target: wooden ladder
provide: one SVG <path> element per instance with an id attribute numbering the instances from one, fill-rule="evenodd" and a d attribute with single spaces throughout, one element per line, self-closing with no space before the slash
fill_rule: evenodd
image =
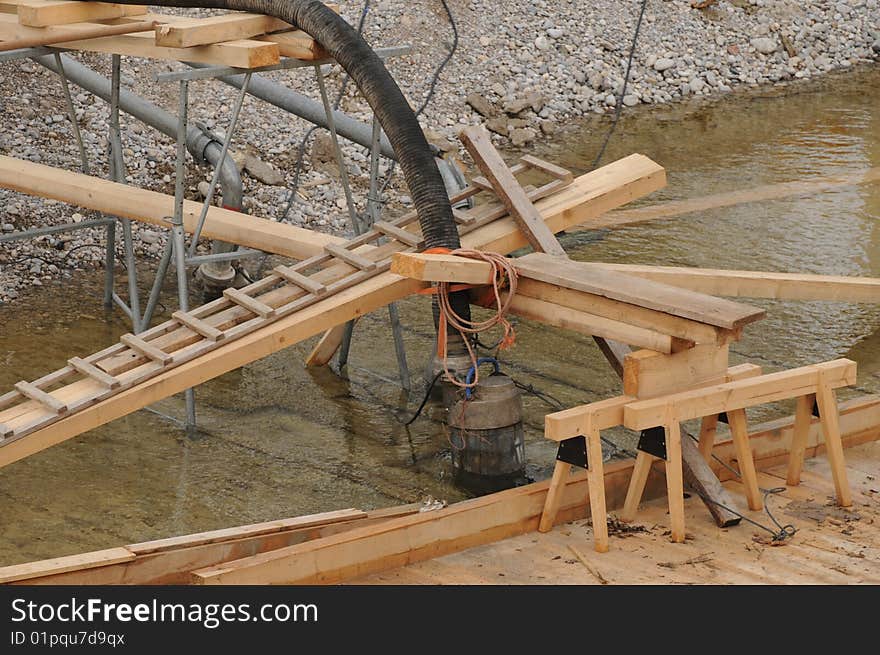
<path id="1" fill-rule="evenodd" d="M 184 364 L 230 341 L 244 336 L 342 291 L 359 285 L 389 270 L 393 252 L 418 251 L 424 247 L 414 211 L 395 220 L 378 222 L 367 232 L 343 244 L 326 246 L 323 253 L 289 266 L 278 266 L 267 276 L 241 289 L 227 289 L 221 298 L 186 312 L 176 310 L 170 320 L 137 335 L 124 334 L 118 343 L 85 358 L 72 358 L 65 367 L 31 382 L 18 382 L 13 390 L 0 397 L 0 447 L 23 437 L 68 415 L 128 389 L 171 368 Z M 527 188 L 528 197 L 533 202 L 553 194 L 570 184 L 573 178 L 570 172 L 533 157 L 524 157 L 514 169 L 518 173 L 533 169 L 548 174 L 551 179 L 538 188 Z M 503 204 L 493 203 L 453 214 L 462 236 L 509 214 Z M 485 189 L 477 183 L 471 185 L 450 199 L 452 205 L 476 195 Z M 25 421 L 20 418 L 36 407 L 44 409 L 36 418 Z M 374 242 L 385 244 L 369 250 L 362 248 Z M 333 272 L 315 270 L 330 267 Z"/>

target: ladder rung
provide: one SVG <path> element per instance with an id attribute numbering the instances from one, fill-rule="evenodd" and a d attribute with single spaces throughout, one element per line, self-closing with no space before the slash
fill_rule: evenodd
<path id="1" fill-rule="evenodd" d="M 4 439 L 13 436 L 14 432 L 13 430 L 4 424 L 0 423 L 0 439 Z"/>
<path id="2" fill-rule="evenodd" d="M 485 191 L 494 191 L 493 187 L 487 178 L 483 176 L 474 177 L 470 182 L 471 185 Z"/>
<path id="3" fill-rule="evenodd" d="M 156 347 L 151 345 L 145 341 L 134 335 L 128 333 L 120 336 L 120 342 L 142 355 L 163 365 L 168 364 L 172 361 L 173 357 L 169 354 Z"/>
<path id="4" fill-rule="evenodd" d="M 192 315 L 179 310 L 172 313 L 172 318 L 193 331 L 207 339 L 214 342 L 222 340 L 224 336 L 223 331 Z"/>
<path id="5" fill-rule="evenodd" d="M 530 155 L 526 155 L 520 158 L 522 162 L 532 168 L 544 172 L 557 179 L 570 183 L 573 181 L 573 175 L 571 171 L 546 161 Z"/>
<path id="6" fill-rule="evenodd" d="M 375 262 L 367 259 L 347 249 L 342 246 L 338 246 L 334 244 L 329 244 L 325 246 L 325 251 L 333 257 L 339 259 L 352 266 L 358 269 L 365 271 L 373 270 L 376 266 Z"/>
<path id="7" fill-rule="evenodd" d="M 75 357 L 68 360 L 68 364 L 78 372 L 92 379 L 110 389 L 114 389 L 120 386 L 121 381 L 79 357 Z"/>
<path id="8" fill-rule="evenodd" d="M 13 386 L 23 395 L 43 405 L 57 414 L 62 414 L 68 411 L 67 405 L 48 393 L 28 382 L 20 381 Z"/>
<path id="9" fill-rule="evenodd" d="M 408 246 L 415 248 L 421 248 L 425 241 L 418 235 L 414 233 L 396 226 L 385 221 L 376 221 L 373 226 L 374 229 Z"/>
<path id="10" fill-rule="evenodd" d="M 228 288 L 223 291 L 225 297 L 232 302 L 248 310 L 264 319 L 269 318 L 275 315 L 275 309 L 256 299 L 249 296 L 237 289 L 233 288 Z"/>
<path id="11" fill-rule="evenodd" d="M 287 266 L 279 266 L 275 267 L 274 272 L 290 283 L 301 288 L 306 291 L 315 295 L 322 295 L 327 291 L 327 287 L 323 284 L 312 279 L 307 276 L 296 271 Z"/>
<path id="12" fill-rule="evenodd" d="M 452 212 L 455 222 L 461 224 L 468 224 L 472 223 L 475 219 L 475 217 L 463 210 L 453 208 Z"/>

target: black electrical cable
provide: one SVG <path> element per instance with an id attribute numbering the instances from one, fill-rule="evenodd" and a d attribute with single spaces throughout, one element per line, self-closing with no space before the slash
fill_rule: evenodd
<path id="1" fill-rule="evenodd" d="M 442 370 L 436 374 L 428 387 L 424 397 L 414 415 L 410 419 L 403 423 L 404 426 L 409 426 L 418 419 L 429 399 L 434 387 L 444 372 Z"/>
<path id="2" fill-rule="evenodd" d="M 628 86 L 631 70 L 633 60 L 647 3 L 647 0 L 642 0 L 641 5 L 629 54 L 625 73 L 623 86 L 617 100 L 613 119 L 599 152 L 592 165 L 592 169 L 596 168 L 604 155 L 609 142 L 617 126 L 622 112 L 623 102 Z"/>

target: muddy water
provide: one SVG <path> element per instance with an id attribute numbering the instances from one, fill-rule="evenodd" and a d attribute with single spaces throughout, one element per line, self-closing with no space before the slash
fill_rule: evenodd
<path id="1" fill-rule="evenodd" d="M 418 404 L 420 394 L 400 394 L 386 313 L 377 312 L 358 323 L 347 378 L 302 368 L 313 339 L 203 385 L 197 391 L 200 434 L 187 438 L 179 427 L 183 400 L 175 397 L 0 470 L 0 563 L 12 563 L 171 535 L 344 507 L 372 508 L 434 496 L 453 502 L 467 495 L 451 485 L 449 449 L 441 424 L 430 411 L 408 429 L 401 425 Z M 790 180 L 851 172 L 880 165 L 880 69 L 875 68 L 783 94 L 770 91 L 696 107 L 673 107 L 638 113 L 623 120 L 604 161 L 638 150 L 666 166 L 670 185 L 652 200 L 686 198 Z M 839 189 L 819 195 L 724 208 L 603 233 L 576 233 L 564 238 L 575 259 L 880 276 L 880 185 Z M 118 317 L 107 320 L 100 303 L 101 274 L 93 271 L 47 286 L 14 306 L 0 307 L 0 389 L 60 367 L 70 355 L 91 353 L 113 342 L 126 328 Z M 853 357 L 860 363 L 859 390 L 880 389 L 880 309 L 872 305 L 754 301 L 768 310 L 768 319 L 750 328 L 734 349 L 734 360 L 758 362 L 770 370 L 841 356 Z M 517 379 L 533 385 L 567 405 L 618 394 L 619 386 L 590 339 L 523 321 L 519 324 L 517 348 L 505 358 L 505 369 Z M 584 124 L 561 131 L 538 153 L 582 172 L 595 155 L 603 125 Z M 401 304 L 411 369 L 418 379 L 429 355 L 431 329 L 423 299 L 409 299 Z M 539 436 L 546 404 L 530 395 L 526 404 L 529 474 L 536 479 L 547 476 L 553 452 Z M 783 407 L 754 413 L 758 420 Z M 632 436 L 621 433 L 613 436 L 625 444 Z M 173 308 L 173 290 L 169 288 L 166 305 Z"/>

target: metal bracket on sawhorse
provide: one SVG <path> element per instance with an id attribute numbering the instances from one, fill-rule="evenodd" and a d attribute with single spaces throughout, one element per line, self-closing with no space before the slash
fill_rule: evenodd
<path id="1" fill-rule="evenodd" d="M 589 469 L 586 437 L 582 436 L 577 436 L 559 442 L 556 460 L 562 462 L 584 469 Z"/>
<path id="2" fill-rule="evenodd" d="M 646 429 L 641 431 L 637 449 L 660 459 L 668 460 L 665 436 L 665 429 L 661 426 Z"/>

